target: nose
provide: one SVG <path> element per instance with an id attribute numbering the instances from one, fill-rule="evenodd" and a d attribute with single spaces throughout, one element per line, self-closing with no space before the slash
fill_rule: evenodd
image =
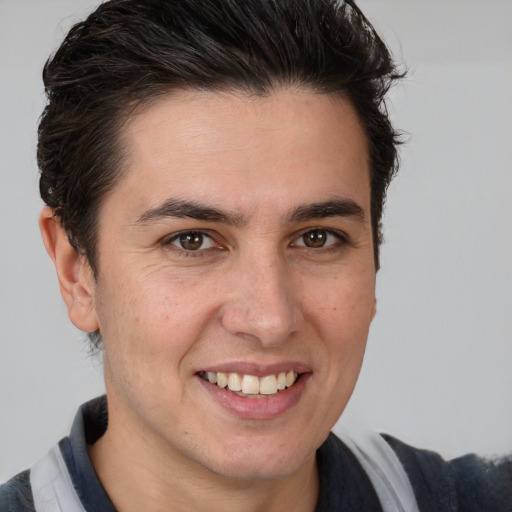
<path id="1" fill-rule="evenodd" d="M 298 295 L 298 290 L 291 271 L 287 267 L 286 263 L 277 254 L 271 254 L 267 256 L 253 257 L 250 261 L 241 259 L 237 265 L 228 282 L 229 290 L 227 294 L 229 298 L 224 304 L 221 314 L 221 321 L 224 328 L 230 333 L 236 336 L 248 339 L 257 340 L 262 346 L 269 347 L 278 346 L 290 338 L 293 334 L 301 329 L 303 322 L 303 316 Z"/>

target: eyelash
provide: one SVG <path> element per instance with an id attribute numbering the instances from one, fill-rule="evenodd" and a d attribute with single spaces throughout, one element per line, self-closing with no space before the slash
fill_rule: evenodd
<path id="1" fill-rule="evenodd" d="M 348 236 L 346 233 L 331 228 L 317 227 L 309 227 L 297 235 L 291 245 L 297 247 L 310 251 L 319 252 L 324 254 L 339 250 L 344 246 L 349 245 L 350 241 Z M 317 248 L 311 247 L 304 245 L 295 245 L 295 241 L 300 240 L 304 240 L 306 234 L 316 232 L 323 232 L 330 236 L 336 237 L 337 241 L 331 244 L 322 246 Z"/>
<path id="2" fill-rule="evenodd" d="M 198 230 L 185 230 L 171 235 L 162 240 L 162 245 L 174 251 L 177 255 L 187 257 L 202 257 L 207 256 L 210 250 L 225 250 L 222 245 L 215 242 L 214 237 L 204 231 Z M 289 246 L 294 247 L 298 247 L 309 252 L 322 253 L 324 254 L 339 250 L 341 247 L 351 244 L 348 236 L 343 232 L 337 230 L 320 227 L 311 227 L 302 231 L 295 236 Z M 337 240 L 336 242 L 316 248 L 305 245 L 296 245 L 296 241 L 300 240 L 304 241 L 304 237 L 309 233 L 316 232 L 314 231 L 327 233 L 327 236 L 334 236 Z M 174 243 L 178 241 L 182 237 L 188 235 L 199 235 L 203 238 L 201 246 L 206 238 L 218 247 L 208 247 L 204 249 L 199 248 L 195 250 L 187 249 Z"/>
<path id="3" fill-rule="evenodd" d="M 215 242 L 214 238 L 205 231 L 197 230 L 186 230 L 174 234 L 162 240 L 162 245 L 175 252 L 178 256 L 189 257 L 202 257 L 207 256 L 210 249 L 219 250 L 224 250 L 223 246 Z M 204 249 L 190 250 L 173 243 L 180 240 L 180 238 L 187 235 L 199 235 L 203 238 L 202 245 L 203 245 L 205 238 L 218 246 L 214 248 L 210 247 Z"/>

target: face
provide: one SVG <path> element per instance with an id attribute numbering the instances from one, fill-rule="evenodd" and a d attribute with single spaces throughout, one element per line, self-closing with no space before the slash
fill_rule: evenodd
<path id="1" fill-rule="evenodd" d="M 160 456 L 231 478 L 276 478 L 291 474 L 310 460 L 347 404 L 360 370 L 370 323 L 374 313 L 375 272 L 370 217 L 369 169 L 366 141 L 356 116 L 348 102 L 331 96 L 284 89 L 263 98 L 234 94 L 184 92 L 161 99 L 130 121 L 122 135 L 128 155 L 126 173 L 105 200 L 99 214 L 98 277 L 93 289 L 94 315 L 103 338 L 106 382 L 110 416 L 109 429 L 117 429 Z"/>

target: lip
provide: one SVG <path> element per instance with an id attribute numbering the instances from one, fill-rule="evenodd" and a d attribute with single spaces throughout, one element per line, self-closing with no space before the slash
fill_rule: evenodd
<path id="1" fill-rule="evenodd" d="M 311 374 L 309 371 L 308 373 L 302 373 L 300 377 L 293 386 L 277 393 L 276 395 L 265 398 L 245 398 L 238 395 L 226 388 L 222 388 L 203 379 L 196 374 L 196 378 L 198 382 L 209 395 L 209 399 L 213 399 L 223 408 L 233 414 L 241 418 L 255 420 L 267 420 L 279 417 L 284 414 L 298 403 L 305 390 L 306 386 Z M 237 372 L 242 374 L 240 365 L 237 365 Z M 268 373 L 263 373 L 260 375 L 268 375 L 274 373 L 273 369 Z M 266 367 L 264 371 L 268 372 L 270 367 Z M 250 371 L 255 372 L 254 367 Z M 206 371 L 217 371 L 214 369 Z"/>

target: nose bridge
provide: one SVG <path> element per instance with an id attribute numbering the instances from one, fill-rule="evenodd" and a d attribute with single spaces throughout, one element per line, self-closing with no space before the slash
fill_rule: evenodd
<path id="1" fill-rule="evenodd" d="M 268 346 L 279 344 L 287 339 L 289 335 L 299 328 L 302 316 L 295 292 L 293 280 L 284 257 L 276 250 L 266 248 L 262 250 L 252 251 L 249 257 L 240 257 L 237 262 L 232 284 L 233 290 L 229 301 L 224 308 L 222 319 L 225 328 L 233 334 L 257 338 L 261 344 Z"/>

